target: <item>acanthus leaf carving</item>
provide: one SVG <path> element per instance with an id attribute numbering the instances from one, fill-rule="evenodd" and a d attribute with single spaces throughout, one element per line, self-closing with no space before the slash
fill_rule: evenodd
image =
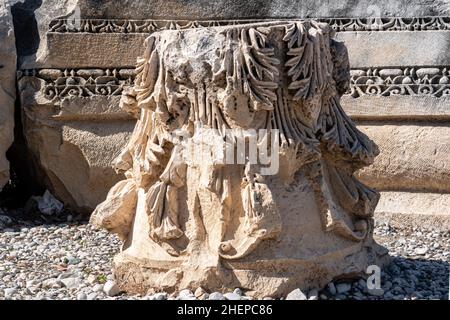
<path id="1" fill-rule="evenodd" d="M 226 274 L 238 270 L 237 275 L 247 277 L 244 286 L 267 293 L 277 289 L 261 286 L 259 281 L 268 275 L 277 283 L 273 270 L 279 267 L 296 276 L 286 278 L 292 285 L 307 284 L 310 280 L 301 275 L 307 263 L 320 264 L 329 276 L 336 277 L 335 250 L 348 251 L 349 261 L 366 252 L 355 250 L 355 243 L 363 244 L 359 250 L 371 248 L 372 214 L 378 200 L 378 194 L 358 181 L 353 175 L 354 171 L 371 163 L 378 152 L 376 145 L 359 131 L 340 106 L 340 98 L 349 79 L 348 64 L 345 48 L 334 43 L 328 25 L 311 21 L 294 21 L 250 24 L 202 29 L 168 30 L 153 34 L 147 38 L 143 56 L 138 59 L 134 86 L 123 93 L 122 107 L 140 115 L 131 139 L 116 162 L 119 170 L 124 170 L 128 181 L 133 181 L 136 198 L 129 198 L 128 217 L 134 222 L 120 228 L 120 222 L 109 222 L 110 213 L 104 211 L 124 196 L 119 185 L 113 189 L 103 204 L 99 205 L 90 221 L 115 231 L 130 228 L 126 244 L 116 263 L 137 264 L 148 272 L 147 285 L 162 286 L 171 273 L 179 274 L 178 286 L 201 285 L 214 287 L 233 278 Z"/>

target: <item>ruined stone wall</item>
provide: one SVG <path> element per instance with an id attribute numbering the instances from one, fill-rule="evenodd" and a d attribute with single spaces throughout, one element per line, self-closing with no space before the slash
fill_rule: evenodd
<path id="1" fill-rule="evenodd" d="M 360 172 L 361 180 L 383 192 L 377 211 L 395 213 L 418 213 L 450 216 L 450 79 L 450 1 L 294 1 L 290 0 L 262 1 L 155 0 L 151 1 L 31 0 L 12 5 L 15 22 L 19 59 L 19 88 L 25 137 L 36 167 L 45 177 L 45 182 L 55 195 L 78 210 L 88 212 L 104 199 L 111 186 L 122 177 L 113 171 L 111 163 L 126 142 L 134 126 L 135 119 L 118 108 L 118 101 L 123 88 L 132 83 L 136 58 L 142 51 L 143 39 L 156 30 L 235 24 L 243 20 L 256 21 L 274 19 L 315 18 L 328 23 L 337 31 L 335 39 L 345 42 L 349 52 L 351 68 L 351 90 L 341 99 L 345 110 L 380 147 L 381 153 L 374 165 Z"/>

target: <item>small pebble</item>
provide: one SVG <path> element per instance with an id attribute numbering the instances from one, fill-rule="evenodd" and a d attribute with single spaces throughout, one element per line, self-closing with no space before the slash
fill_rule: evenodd
<path id="1" fill-rule="evenodd" d="M 77 300 L 87 300 L 87 295 L 85 293 L 81 292 L 77 294 Z"/>
<path id="2" fill-rule="evenodd" d="M 225 298 L 223 294 L 218 292 L 214 292 L 209 295 L 209 300 L 225 300 Z"/>
<path id="3" fill-rule="evenodd" d="M 194 295 L 195 297 L 201 300 L 207 300 L 205 299 L 209 298 L 209 294 L 201 287 L 200 287 L 195 290 Z"/>
<path id="4" fill-rule="evenodd" d="M 104 285 L 102 284 L 96 284 L 92 289 L 93 292 L 99 292 L 103 291 Z"/>
<path id="5" fill-rule="evenodd" d="M 319 298 L 319 293 L 317 289 L 312 289 L 308 294 L 308 300 L 318 300 Z"/>
<path id="6" fill-rule="evenodd" d="M 155 300 L 166 300 L 168 297 L 167 293 L 156 293 L 154 296 Z"/>
<path id="7" fill-rule="evenodd" d="M 292 291 L 286 296 L 286 300 L 307 300 L 307 296 L 298 288 Z"/>
<path id="8" fill-rule="evenodd" d="M 335 295 L 337 293 L 336 288 L 333 282 L 330 282 L 327 287 L 329 292 L 331 295 Z"/>
<path id="9" fill-rule="evenodd" d="M 193 296 L 193 294 L 191 290 L 187 289 L 184 289 L 179 292 L 179 297 L 182 297 Z"/>
<path id="10" fill-rule="evenodd" d="M 381 297 L 379 296 L 383 296 L 384 292 L 384 290 L 380 288 L 381 289 L 368 289 L 368 293 L 371 295 Z"/>
<path id="11" fill-rule="evenodd" d="M 120 289 L 114 281 L 109 280 L 104 284 L 103 289 L 104 293 L 109 296 L 111 297 L 115 296 L 119 294 L 121 290 Z"/>
<path id="12" fill-rule="evenodd" d="M 340 283 L 336 285 L 336 290 L 338 294 L 342 294 L 347 292 L 350 291 L 351 287 L 351 284 L 347 283 Z"/>
<path id="13" fill-rule="evenodd" d="M 10 299 L 16 292 L 17 294 L 17 289 L 15 288 L 7 288 L 5 289 L 4 290 L 4 295 L 6 299 Z"/>
<path id="14" fill-rule="evenodd" d="M 241 295 L 237 294 L 234 292 L 230 293 L 225 293 L 223 296 L 228 300 L 241 300 Z"/>

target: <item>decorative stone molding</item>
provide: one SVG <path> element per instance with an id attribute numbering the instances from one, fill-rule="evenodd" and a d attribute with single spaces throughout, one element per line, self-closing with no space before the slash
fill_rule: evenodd
<path id="1" fill-rule="evenodd" d="M 365 95 L 376 95 L 380 96 L 401 95 L 442 97 L 450 95 L 450 66 L 434 67 L 418 67 L 350 69 L 350 89 L 345 93 L 355 98 Z M 123 88 L 129 86 L 134 82 L 135 70 L 126 68 L 120 69 L 103 69 L 93 68 L 91 69 L 57 69 L 23 70 L 20 75 L 37 77 L 45 81 L 44 94 L 47 99 L 62 98 L 70 96 L 87 97 L 97 95 L 109 96 L 114 95 L 121 95 Z"/>
<path id="2" fill-rule="evenodd" d="M 19 78 L 23 76 L 33 76 L 46 81 L 42 90 L 46 99 L 50 100 L 68 97 L 89 97 L 97 95 L 110 96 L 121 95 L 123 88 L 132 84 L 134 76 L 134 69 L 43 69 L 38 70 L 22 70 L 19 75 Z"/>
<path id="3" fill-rule="evenodd" d="M 349 93 L 353 98 L 357 98 L 363 95 L 376 95 L 380 96 L 403 95 L 441 97 L 450 95 L 450 66 L 436 67 L 419 67 L 397 68 L 378 68 L 356 69 L 351 70 L 350 89 Z"/>
<path id="4" fill-rule="evenodd" d="M 320 287 L 335 277 L 363 272 L 369 264 L 382 264 L 386 254 L 372 239 L 373 213 L 379 197 L 378 193 L 359 182 L 352 173 L 370 164 L 378 153 L 377 146 L 356 128 L 340 106 L 340 96 L 347 90 L 350 76 L 346 47 L 332 39 L 332 30 L 325 24 L 312 21 L 270 22 L 200 29 L 170 30 L 154 33 L 146 39 L 144 54 L 138 60 L 134 85 L 122 93 L 122 108 L 140 116 L 128 145 L 114 163 L 127 177 L 115 185 L 91 216 L 91 223 L 117 233 L 124 242 L 123 250 L 115 259 L 115 275 L 124 290 L 144 292 L 150 288 L 169 290 L 200 286 L 212 290 L 228 287 L 240 287 L 255 291 L 257 296 L 280 296 L 295 288 Z M 250 131 L 260 132 L 259 140 L 254 136 L 242 133 Z M 267 165 L 278 170 L 268 172 Z M 243 141 L 243 151 L 237 144 Z M 210 153 L 217 155 L 208 160 Z"/>
<path id="5" fill-rule="evenodd" d="M 417 17 L 411 18 L 395 17 L 373 18 L 341 18 L 319 19 L 321 21 L 329 23 L 334 30 L 339 32 L 352 31 L 418 31 L 441 30 L 450 30 L 450 17 L 446 16 L 431 16 L 429 17 Z"/>
<path id="6" fill-rule="evenodd" d="M 195 21 L 185 20 L 157 20 L 159 19 L 141 20 L 107 19 L 82 19 L 76 22 L 65 19 L 55 19 L 50 23 L 49 32 L 67 33 L 68 32 L 107 33 L 148 33 L 165 30 L 176 30 L 192 28 L 234 25 L 245 23 L 254 23 L 264 21 L 273 21 L 274 19 L 217 20 L 199 20 Z M 428 17 L 420 17 L 408 18 L 396 17 L 374 18 L 320 18 L 315 20 L 329 24 L 334 30 L 339 32 L 354 31 L 416 31 L 439 30 L 450 30 L 450 17 L 444 16 Z"/>

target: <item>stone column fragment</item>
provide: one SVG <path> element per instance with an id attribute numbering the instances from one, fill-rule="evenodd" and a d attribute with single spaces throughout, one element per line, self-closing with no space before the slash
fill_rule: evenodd
<path id="1" fill-rule="evenodd" d="M 296 288 L 321 287 L 335 277 L 363 272 L 369 264 L 383 264 L 387 253 L 372 240 L 373 212 L 379 198 L 378 193 L 359 182 L 353 175 L 355 170 L 371 164 L 378 151 L 376 145 L 358 130 L 341 108 L 340 99 L 349 84 L 349 68 L 347 52 L 343 44 L 336 42 L 328 25 L 311 21 L 285 21 L 157 32 L 146 39 L 143 56 L 138 59 L 135 84 L 122 95 L 122 108 L 135 111 L 140 117 L 128 145 L 116 161 L 117 168 L 125 172 L 127 179 L 116 185 L 91 216 L 92 223 L 116 233 L 124 240 L 123 251 L 115 257 L 114 267 L 119 283 L 124 290 L 144 292 L 150 288 L 170 290 L 201 286 L 210 290 L 239 287 L 254 291 L 256 296 L 280 296 Z"/>

